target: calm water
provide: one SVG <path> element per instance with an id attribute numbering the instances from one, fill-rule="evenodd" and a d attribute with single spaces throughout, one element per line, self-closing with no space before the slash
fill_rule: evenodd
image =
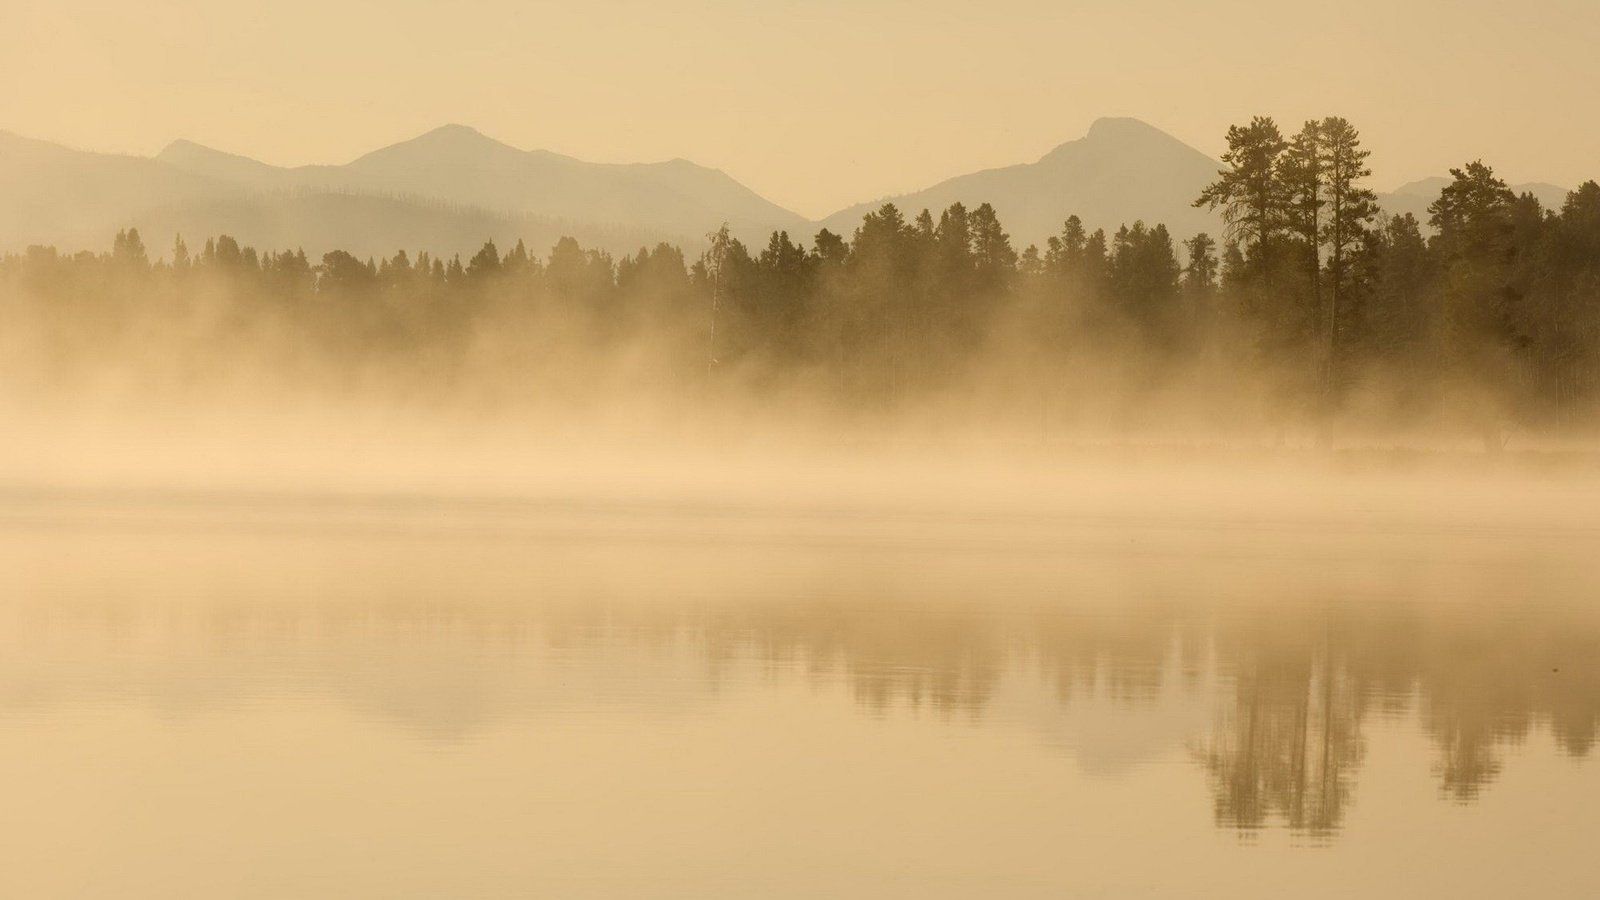
<path id="1" fill-rule="evenodd" d="M 1595 853 L 1600 844 L 1600 532 L 1571 517 L 1548 529 L 1500 516 L 1125 516 L 560 503 L 209 496 L 8 495 L 0 513 L 0 898 L 1172 897 L 1579 897 L 1600 895 Z"/>

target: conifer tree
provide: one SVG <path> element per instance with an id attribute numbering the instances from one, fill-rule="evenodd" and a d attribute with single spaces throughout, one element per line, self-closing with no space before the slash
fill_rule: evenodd
<path id="1" fill-rule="evenodd" d="M 1326 186 L 1327 216 L 1320 226 L 1317 239 L 1328 248 L 1328 269 L 1329 299 L 1326 328 L 1326 370 L 1324 376 L 1326 387 L 1332 389 L 1338 363 L 1342 306 L 1352 287 L 1351 255 L 1366 244 L 1370 222 L 1377 213 L 1376 195 L 1360 183 L 1372 173 L 1365 163 L 1371 152 L 1362 147 L 1358 132 L 1346 119 L 1330 116 L 1322 122 L 1320 131 L 1323 176 Z"/>
<path id="2" fill-rule="evenodd" d="M 1258 116 L 1247 126 L 1231 126 L 1227 135 L 1228 149 L 1221 159 L 1229 167 L 1218 172 L 1218 179 L 1204 189 L 1192 205 L 1215 210 L 1220 208 L 1228 228 L 1228 236 L 1240 243 L 1247 254 L 1261 254 L 1281 232 L 1284 226 L 1286 201 L 1282 182 L 1278 175 L 1278 159 L 1288 146 L 1272 118 Z"/>

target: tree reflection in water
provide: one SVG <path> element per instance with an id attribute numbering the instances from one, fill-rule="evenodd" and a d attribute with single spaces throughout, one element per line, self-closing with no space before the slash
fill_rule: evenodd
<path id="1" fill-rule="evenodd" d="M 997 602 L 973 579 L 885 581 L 867 587 L 837 575 L 775 571 L 719 588 L 696 567 L 621 589 L 590 568 L 565 569 L 561 584 L 527 585 L 521 575 L 436 567 L 429 576 L 403 567 L 292 569 L 237 587 L 225 553 L 211 566 L 198 557 L 181 585 L 160 565 L 68 588 L 67 566 L 12 577 L 2 612 L 12 638 L 1 704 L 12 707 L 64 701 L 85 690 L 171 705 L 196 702 L 195 683 L 204 682 L 207 703 L 224 703 L 226 692 L 314 691 L 344 700 L 350 709 L 442 739 L 463 740 L 493 720 L 594 704 L 609 690 L 688 716 L 732 683 L 798 677 L 844 686 L 860 710 L 877 717 L 924 709 L 952 727 L 983 727 L 1003 715 L 997 691 L 1032 681 L 1028 703 L 1059 710 L 1101 700 L 1134 710 L 1168 704 L 1207 709 L 1186 747 L 1209 781 L 1216 824 L 1248 834 L 1279 825 L 1314 843 L 1335 836 L 1354 802 L 1367 750 L 1366 728 L 1376 716 L 1411 716 L 1433 744 L 1433 774 L 1447 800 L 1471 803 L 1502 775 L 1507 750 L 1544 727 L 1564 755 L 1587 757 L 1600 722 L 1600 625 L 1577 604 L 1546 596 L 1443 606 L 1424 596 L 1358 603 L 1330 588 L 1301 603 L 1256 590 L 1240 599 L 1201 604 L 1159 578 L 1105 593 L 1072 577 L 1034 578 Z M 550 669 L 585 660 L 606 679 L 589 683 L 550 677 Z M 138 654 L 82 653 L 97 640 L 107 645 L 146 641 Z M 70 653 L 30 639 L 53 630 L 73 635 Z M 675 667 L 667 680 L 647 661 L 664 655 Z M 551 700 L 553 682 L 568 693 Z"/>

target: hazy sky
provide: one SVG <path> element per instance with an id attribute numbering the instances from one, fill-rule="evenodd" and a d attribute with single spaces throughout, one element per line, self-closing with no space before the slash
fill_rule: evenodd
<path id="1" fill-rule="evenodd" d="M 1569 186 L 1600 174 L 1600 117 L 1593 108 L 1600 77 L 1600 4 L 1592 0 L 1346 0 L 1340 5 L 1244 0 L 1094 0 L 772 0 L 600 0 L 548 3 L 537 0 L 280 0 L 269 5 L 197 0 L 116 3 L 90 0 L 5 0 L 0 22 L 0 128 L 90 149 L 150 154 L 178 136 L 279 164 L 340 162 L 447 122 L 462 122 L 525 149 L 539 147 L 597 161 L 643 161 L 682 157 L 720 168 L 779 203 L 811 216 L 978 168 L 1032 160 L 1103 115 L 1135 115 L 1214 155 L 1228 124 L 1262 112 L 1289 124 L 1333 112 L 1353 119 L 1374 151 L 1375 185 L 1382 189 L 1481 156 L 1511 181 L 1546 180 Z"/>

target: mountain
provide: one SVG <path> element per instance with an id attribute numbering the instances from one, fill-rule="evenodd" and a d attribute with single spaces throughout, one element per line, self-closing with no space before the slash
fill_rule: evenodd
<path id="1" fill-rule="evenodd" d="M 621 253 L 664 240 L 692 249 L 724 221 L 747 243 L 760 248 L 772 230 L 786 229 L 796 240 L 809 240 L 821 226 L 847 237 L 883 200 L 851 206 L 815 224 L 768 201 L 724 173 L 683 160 L 644 164 L 598 164 L 542 150 L 523 151 L 461 125 L 448 125 L 338 165 L 279 167 L 179 139 L 153 158 L 93 153 L 0 132 L 0 253 L 43 242 L 65 249 L 105 248 L 117 230 L 138 226 L 154 253 L 168 247 L 175 232 L 196 240 L 223 232 L 262 249 L 302 247 L 315 256 L 338 247 L 365 257 L 391 254 L 398 249 L 469 254 L 491 238 L 504 247 L 522 238 L 538 254 L 566 234 L 586 245 Z M 1176 241 L 1202 230 L 1221 235 L 1220 215 L 1190 206 L 1222 164 L 1149 124 L 1127 117 L 1098 119 L 1082 138 L 1060 145 L 1036 161 L 961 175 L 917 192 L 890 198 L 909 217 L 926 208 L 936 213 L 954 202 L 993 204 L 1017 247 L 1044 243 L 1071 213 L 1108 232 L 1138 220 L 1166 224 Z M 1378 198 L 1389 213 L 1411 212 L 1426 222 L 1428 206 L 1448 180 L 1441 177 L 1412 182 Z M 1515 185 L 1514 191 L 1532 191 L 1549 208 L 1559 208 L 1567 191 L 1547 183 Z"/>
<path id="2" fill-rule="evenodd" d="M 848 238 L 863 216 L 885 202 L 894 202 L 909 217 L 926 208 L 935 213 L 958 201 L 970 207 L 989 201 L 1019 248 L 1031 243 L 1042 245 L 1049 236 L 1059 233 L 1067 216 L 1077 214 L 1088 229 L 1104 228 L 1109 232 L 1140 219 L 1148 224 L 1165 223 L 1178 240 L 1200 231 L 1221 233 L 1221 217 L 1190 205 L 1221 168 L 1221 163 L 1154 127 L 1132 118 L 1103 118 L 1095 121 L 1083 138 L 1060 145 L 1035 162 L 976 172 L 947 180 L 921 191 L 851 207 L 826 218 L 822 225 Z"/>
<path id="3" fill-rule="evenodd" d="M 107 247 L 114 232 L 134 223 L 130 217 L 146 212 L 212 201 L 233 200 L 241 194 L 237 189 L 143 158 L 81 151 L 0 131 L 0 250 L 18 250 L 31 243 L 52 243 L 69 250 Z"/>
<path id="4" fill-rule="evenodd" d="M 1386 194 L 1379 194 L 1379 203 L 1385 212 L 1397 216 L 1409 213 L 1415 216 L 1426 228 L 1429 217 L 1428 208 L 1451 181 L 1449 177 L 1435 176 L 1407 183 Z M 1559 210 L 1565 201 L 1569 189 L 1543 182 L 1531 182 L 1509 186 L 1519 196 L 1525 193 L 1532 193 L 1547 210 Z"/>
<path id="5" fill-rule="evenodd" d="M 770 230 L 803 228 L 806 220 L 768 201 L 721 172 L 680 159 L 650 164 L 595 164 L 545 151 L 521 151 L 462 126 L 451 125 L 359 158 L 344 168 L 365 184 L 382 186 L 391 190 L 492 209 L 508 209 L 573 220 L 619 223 L 701 236 L 726 221 L 735 232 L 763 235 Z"/>
<path id="6" fill-rule="evenodd" d="M 852 206 L 827 217 L 820 225 L 848 238 L 865 215 L 887 202 L 894 202 L 908 218 L 927 208 L 936 214 L 958 200 L 969 207 L 990 202 L 1018 248 L 1031 244 L 1043 245 L 1069 215 L 1077 214 L 1089 230 L 1104 228 L 1108 233 L 1136 221 L 1165 224 L 1178 242 L 1202 230 L 1221 237 L 1225 229 L 1220 214 L 1192 207 L 1191 203 L 1216 176 L 1223 164 L 1154 127 L 1132 118 L 1103 118 L 1095 121 L 1084 137 L 1058 146 L 1036 162 L 980 171 L 952 178 L 920 191 Z M 1450 179 L 1437 176 L 1412 182 L 1378 197 L 1380 208 L 1391 214 L 1413 213 L 1426 225 L 1427 209 Z M 1547 208 L 1559 209 L 1568 191 L 1545 182 L 1513 185 L 1515 193 L 1532 192 Z"/>
<path id="7" fill-rule="evenodd" d="M 104 248 L 118 229 L 137 226 L 153 249 L 166 247 L 176 232 L 196 239 L 224 232 L 261 249 L 301 246 L 314 255 L 338 247 L 362 256 L 391 254 L 398 249 L 467 254 L 491 238 L 504 247 L 522 238 L 540 254 L 561 235 L 573 235 L 586 245 L 622 253 L 662 239 L 691 247 L 725 221 L 744 239 L 760 242 L 774 228 L 806 234 L 808 222 L 757 195 L 722 172 L 681 160 L 635 165 L 590 163 L 544 151 L 523 151 L 454 124 L 367 154 L 345 165 L 278 167 L 180 139 L 152 158 L 92 153 L 0 132 L 0 252 L 42 242 L 69 249 Z"/>
<path id="8" fill-rule="evenodd" d="M 418 199 L 514 216 L 530 215 L 573 222 L 700 237 L 726 221 L 736 233 L 764 236 L 771 229 L 803 229 L 806 220 L 764 199 L 720 171 L 702 167 L 682 159 L 650 164 L 598 164 L 540 150 L 524 151 L 488 137 L 466 126 L 447 125 L 404 142 L 374 151 L 342 166 L 275 167 L 180 140 L 167 148 L 156 159 L 180 169 L 256 190 L 325 191 Z"/>

